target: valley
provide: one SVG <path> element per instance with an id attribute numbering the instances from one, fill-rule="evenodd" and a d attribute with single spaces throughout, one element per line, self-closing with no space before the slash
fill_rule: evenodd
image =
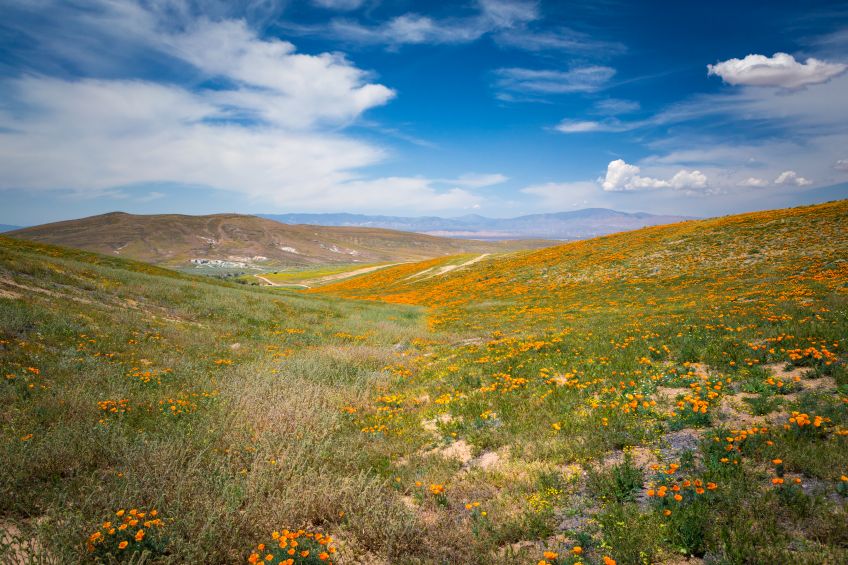
<path id="1" fill-rule="evenodd" d="M 0 483 L 1 552 L 47 563 L 143 556 L 147 563 L 283 561 L 279 540 L 297 540 L 317 563 L 661 563 L 842 562 L 848 557 L 848 377 L 844 339 L 848 330 L 848 201 L 659 226 L 536 250 L 482 251 L 365 268 L 333 265 L 268 277 L 279 284 L 298 282 L 309 289 L 249 286 L 179 272 L 123 258 L 0 236 L 0 400 L 4 407 Z M 146 514 L 146 528 L 115 529 L 129 512 Z"/>

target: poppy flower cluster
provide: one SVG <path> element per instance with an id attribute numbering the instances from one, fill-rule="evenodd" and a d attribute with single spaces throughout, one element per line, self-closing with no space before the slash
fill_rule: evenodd
<path id="1" fill-rule="evenodd" d="M 120 561 L 144 550 L 156 553 L 160 545 L 161 530 L 165 527 L 164 521 L 160 518 L 156 509 L 146 511 L 134 508 L 128 510 L 122 508 L 115 512 L 114 518 L 104 521 L 99 528 L 88 536 L 86 543 L 86 547 L 89 553 L 101 558 L 111 557 Z"/>
<path id="2" fill-rule="evenodd" d="M 292 531 L 285 529 L 279 531 L 275 531 L 271 533 L 272 542 L 258 544 L 247 558 L 247 563 L 253 565 L 264 563 L 271 565 L 332 565 L 332 558 L 336 551 L 332 538 L 320 532 L 313 532 L 303 529 Z"/>

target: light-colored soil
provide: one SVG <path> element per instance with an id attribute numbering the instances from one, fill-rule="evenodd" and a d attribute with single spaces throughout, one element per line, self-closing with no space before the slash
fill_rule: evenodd
<path id="1" fill-rule="evenodd" d="M 404 262 L 399 262 L 390 264 L 374 265 L 354 270 L 321 277 L 303 281 L 306 283 L 311 283 L 316 286 L 320 284 L 325 284 L 336 281 L 341 280 L 382 269 L 406 263 Z"/>
<path id="2" fill-rule="evenodd" d="M 296 283 L 277 283 L 267 278 L 257 274 L 253 276 L 266 283 L 267 286 L 284 287 L 288 287 L 311 288 L 310 286 L 304 284 Z"/>
<path id="3" fill-rule="evenodd" d="M 430 279 L 434 277 L 441 276 L 448 273 L 474 264 L 482 260 L 491 255 L 490 253 L 484 253 L 465 262 L 460 264 L 445 265 L 438 267 L 432 267 L 413 274 L 401 280 L 404 281 L 415 279 L 418 281 L 422 281 Z"/>
<path id="4" fill-rule="evenodd" d="M 420 280 L 425 280 L 434 277 L 443 275 L 449 272 L 469 266 L 483 260 L 492 254 L 488 253 L 485 253 L 463 263 L 456 265 L 447 265 L 439 268 L 434 272 L 423 278 Z"/>
<path id="5" fill-rule="evenodd" d="M 397 262 L 388 264 L 374 265 L 354 270 L 308 279 L 303 279 L 298 282 L 275 282 L 264 276 L 256 274 L 254 276 L 270 286 L 285 287 L 298 287 L 307 289 L 327 284 L 360 275 L 406 263 L 407 262 Z"/>

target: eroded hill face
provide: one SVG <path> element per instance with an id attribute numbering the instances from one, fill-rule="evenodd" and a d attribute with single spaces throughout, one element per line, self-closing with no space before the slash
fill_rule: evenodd
<path id="1" fill-rule="evenodd" d="M 285 224 L 258 217 L 233 214 L 223 214 L 206 216 L 160 215 L 143 216 L 120 213 L 113 213 L 17 230 L 8 235 L 40 242 L 66 246 L 173 267 L 197 267 L 209 270 L 258 270 L 276 267 L 294 267 L 321 264 L 362 264 L 416 260 L 464 252 L 487 252 L 543 245 L 539 242 L 489 243 L 457 240 L 374 228 L 343 228 Z"/>

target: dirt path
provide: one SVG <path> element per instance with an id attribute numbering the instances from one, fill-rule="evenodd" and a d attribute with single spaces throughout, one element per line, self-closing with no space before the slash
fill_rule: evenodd
<path id="1" fill-rule="evenodd" d="M 309 280 L 307 281 L 315 284 L 321 284 L 344 279 L 355 276 L 368 273 L 373 271 L 398 265 L 403 264 L 408 262 L 398 262 L 398 263 L 379 265 L 375 265 L 351 271 L 344 272 Z"/>
<path id="2" fill-rule="evenodd" d="M 454 270 L 460 269 L 476 263 L 491 255 L 490 253 L 485 253 L 463 263 L 456 265 L 450 265 L 439 267 L 436 271 L 429 275 L 420 279 L 421 280 L 425 280 L 434 277 L 443 275 Z M 425 271 L 419 274 L 423 274 Z"/>
<path id="3" fill-rule="evenodd" d="M 311 279 L 305 279 L 300 283 L 290 282 L 292 283 L 277 283 L 263 276 L 256 274 L 254 276 L 271 286 L 280 287 L 297 287 L 309 289 L 318 286 L 332 282 L 342 280 L 381 269 L 403 264 L 408 262 L 398 262 L 398 263 L 374 265 L 358 269 Z"/>
<path id="4" fill-rule="evenodd" d="M 307 289 L 312 287 L 307 285 L 298 283 L 277 283 L 272 281 L 267 278 L 257 274 L 253 277 L 255 277 L 261 280 L 270 286 L 279 287 L 298 287 Z"/>

